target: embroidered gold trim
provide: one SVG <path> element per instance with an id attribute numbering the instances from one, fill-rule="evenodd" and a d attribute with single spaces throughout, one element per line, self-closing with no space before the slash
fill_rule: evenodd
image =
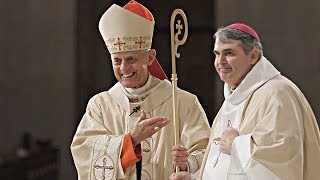
<path id="1" fill-rule="evenodd" d="M 109 38 L 105 40 L 106 45 L 110 53 L 120 52 L 127 51 L 131 51 L 138 50 L 147 49 L 151 48 L 152 38 L 151 36 L 126 36 L 122 37 L 115 37 Z"/>

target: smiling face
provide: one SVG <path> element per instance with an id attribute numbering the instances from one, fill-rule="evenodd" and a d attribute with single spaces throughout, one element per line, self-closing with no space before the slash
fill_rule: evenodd
<path id="1" fill-rule="evenodd" d="M 147 82 L 149 73 L 147 67 L 151 65 L 155 58 L 156 53 L 154 49 L 152 49 L 148 51 L 144 50 L 139 51 L 121 52 L 111 54 L 112 63 L 114 74 L 116 78 L 124 87 L 129 88 L 139 88 L 141 87 Z"/>
<path id="2" fill-rule="evenodd" d="M 222 42 L 218 37 L 215 42 L 214 51 L 215 57 L 215 61 L 214 65 L 220 77 L 220 79 L 232 87 L 237 87 L 245 77 L 252 68 L 258 61 L 259 52 L 257 48 L 253 48 L 250 52 L 247 53 L 246 54 L 241 45 L 241 40 L 235 40 L 229 39 Z"/>

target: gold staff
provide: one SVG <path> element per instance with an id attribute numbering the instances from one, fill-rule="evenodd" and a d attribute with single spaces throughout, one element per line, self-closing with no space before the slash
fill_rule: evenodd
<path id="1" fill-rule="evenodd" d="M 185 42 L 187 38 L 188 34 L 188 24 L 186 16 L 184 12 L 180 9 L 175 9 L 173 13 L 172 13 L 170 25 L 171 33 L 171 47 L 172 67 L 172 76 L 171 78 L 172 82 L 172 86 L 173 106 L 173 118 L 175 130 L 175 145 L 180 143 L 179 142 L 179 136 L 180 132 L 178 114 L 176 99 L 177 80 L 178 80 L 176 72 L 176 58 L 180 58 L 180 53 L 177 53 L 178 46 L 183 45 Z M 182 25 L 180 20 L 177 20 L 177 24 L 174 24 L 175 18 L 179 13 L 183 18 L 183 19 L 185 26 L 183 38 L 179 41 L 178 37 L 181 33 L 182 28 L 183 30 L 183 25 Z M 176 172 L 180 171 L 179 167 L 176 167 Z M 175 35 L 175 29 L 177 29 L 177 33 Z"/>

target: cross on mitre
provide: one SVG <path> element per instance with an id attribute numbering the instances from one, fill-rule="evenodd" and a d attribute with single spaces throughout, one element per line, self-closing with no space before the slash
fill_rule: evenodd
<path id="1" fill-rule="evenodd" d="M 146 43 L 144 42 L 146 41 L 142 41 L 142 37 L 140 37 L 140 41 L 136 42 L 135 43 L 135 44 L 139 44 L 141 46 L 139 48 L 141 49 L 142 44 Z"/>
<path id="2" fill-rule="evenodd" d="M 121 42 L 119 37 L 118 39 L 117 37 L 118 41 L 118 42 L 113 44 L 116 46 L 118 46 L 119 51 L 121 51 L 121 45 L 125 45 L 126 43 L 125 42 Z"/>

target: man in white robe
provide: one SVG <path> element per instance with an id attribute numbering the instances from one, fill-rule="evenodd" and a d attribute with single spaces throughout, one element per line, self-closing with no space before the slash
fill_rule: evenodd
<path id="1" fill-rule="evenodd" d="M 78 179 L 82 180 L 95 179 L 146 179 L 159 180 L 168 179 L 173 172 L 174 165 L 171 160 L 171 152 L 174 145 L 174 126 L 171 120 L 173 116 L 172 107 L 172 85 L 167 79 L 156 58 L 156 51 L 151 49 L 151 44 L 154 25 L 154 20 L 150 11 L 140 4 L 131 0 L 127 5 L 122 8 L 114 4 L 104 13 L 99 23 L 99 29 L 111 55 L 113 70 L 118 82 L 106 92 L 99 93 L 89 100 L 86 111 L 78 127 L 71 146 L 71 150 L 78 173 Z M 188 158 L 176 165 L 183 169 L 193 173 L 199 170 L 210 135 L 210 129 L 206 115 L 196 96 L 178 88 L 177 93 L 178 116 L 180 123 L 180 143 L 188 150 Z"/>
<path id="2" fill-rule="evenodd" d="M 259 36 L 252 28 L 244 24 L 236 23 L 220 29 L 215 33 L 215 41 L 214 52 L 216 56 L 215 61 L 215 67 L 221 79 L 225 82 L 224 91 L 225 100 L 213 123 L 211 136 L 200 171 L 194 174 L 183 172 L 171 175 L 171 179 L 182 179 L 225 180 L 241 180 L 245 179 L 256 180 L 274 180 L 278 179 L 299 180 L 315 180 L 320 179 L 319 163 L 320 159 L 320 140 L 319 129 L 313 112 L 305 97 L 295 84 L 280 74 L 278 70 L 264 57 Z"/>

